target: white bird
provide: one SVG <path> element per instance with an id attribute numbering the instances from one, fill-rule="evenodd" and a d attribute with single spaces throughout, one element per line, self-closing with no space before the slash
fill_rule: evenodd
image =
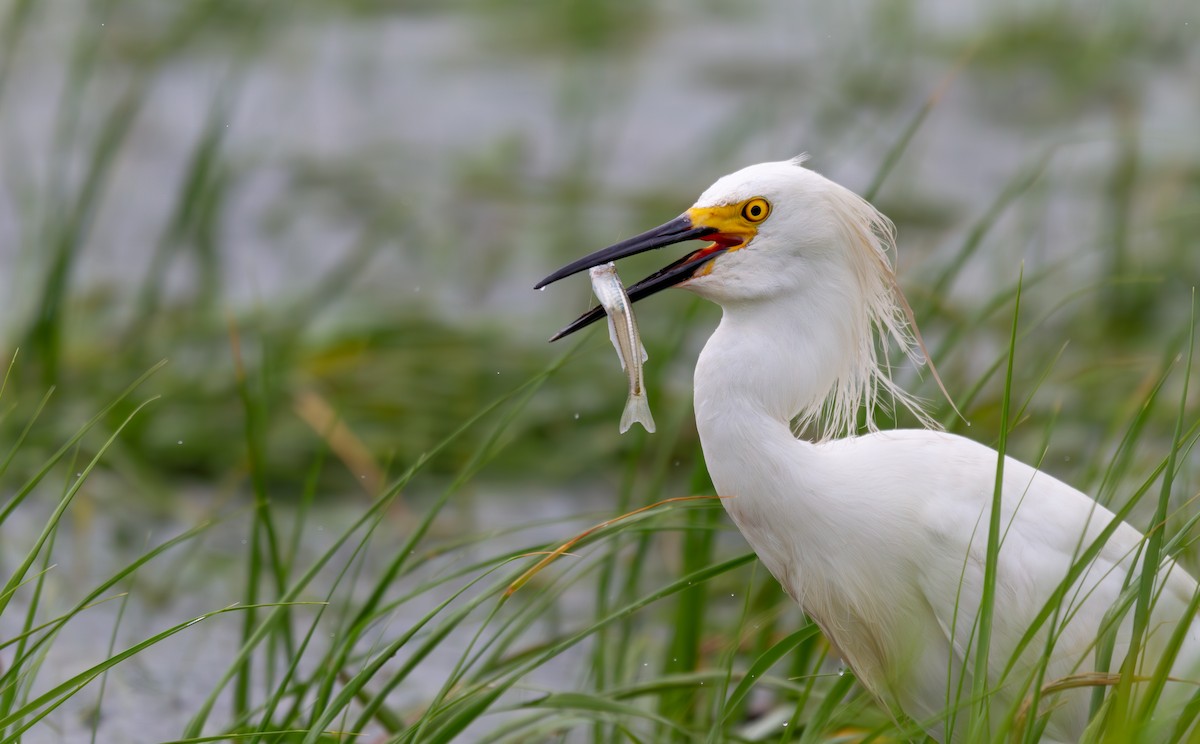
<path id="1" fill-rule="evenodd" d="M 793 160 L 752 165 L 718 180 L 681 217 L 568 265 L 539 283 L 539 287 L 584 269 L 639 252 L 701 237 L 712 242 L 629 288 L 634 301 L 676 284 L 722 306 L 722 320 L 699 356 L 694 379 L 695 415 L 706 464 L 727 511 L 761 561 L 814 622 L 864 686 L 898 719 L 905 715 L 941 741 L 992 740 L 998 725 L 1035 694 L 1038 679 L 1047 695 L 1037 702 L 1042 741 L 1077 742 L 1087 726 L 1092 686 L 1058 691 L 1096 670 L 1096 643 L 1106 614 L 1138 579 L 1145 537 L 1129 524 L 1119 523 L 1073 583 L 1063 583 L 1076 558 L 1116 519 L 1112 512 L 1064 482 L 1008 457 L 1003 462 L 1000 533 L 985 687 L 978 688 L 977 645 L 991 511 L 999 457 L 995 450 L 959 436 L 929 429 L 880 431 L 854 436 L 856 413 L 884 391 L 921 416 L 918 406 L 894 385 L 876 353 L 876 332 L 916 357 L 905 308 L 887 254 L 894 246 L 892 224 L 864 199 Z M 1132 685 L 1137 695 L 1165 652 L 1174 678 L 1200 679 L 1200 626 L 1193 622 L 1197 583 L 1166 559 L 1160 564 L 1154 604 Z M 1171 681 L 1145 734 L 1149 741 L 1166 741 L 1182 704 L 1198 689 L 1195 684 Z M 1116 637 L 1110 672 L 1117 673 L 1129 647 L 1135 611 L 1126 605 Z M 1068 587 L 1060 608 L 1021 649 L 1019 643 L 1061 583 Z M 975 689 L 985 689 L 991 718 L 973 717 Z M 604 316 L 599 309 L 584 314 L 555 339 Z M 808 442 L 792 433 L 796 421 L 824 433 Z M 1183 643 L 1177 655 L 1165 650 L 1177 628 Z M 1049 652 L 1043 676 L 1034 675 Z M 1057 637 L 1047 653 L 1050 628 Z"/>

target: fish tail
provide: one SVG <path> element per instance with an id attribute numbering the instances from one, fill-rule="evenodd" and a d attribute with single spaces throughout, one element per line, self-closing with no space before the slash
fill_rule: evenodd
<path id="1" fill-rule="evenodd" d="M 629 396 L 620 423 L 620 432 L 624 433 L 629 430 L 634 422 L 640 423 L 649 434 L 655 432 L 655 424 L 649 406 L 647 397 L 644 392 L 642 394 Z"/>

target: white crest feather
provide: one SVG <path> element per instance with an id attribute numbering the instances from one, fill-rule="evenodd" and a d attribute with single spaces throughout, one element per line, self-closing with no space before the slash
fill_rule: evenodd
<path id="1" fill-rule="evenodd" d="M 927 428 L 941 428 L 929 416 L 918 401 L 899 387 L 892 379 L 888 348 L 894 342 L 917 367 L 925 363 L 919 333 L 910 323 L 911 313 L 898 285 L 889 256 L 896 254 L 895 228 L 892 222 L 867 201 L 853 192 L 831 181 L 827 193 L 828 205 L 838 218 L 849 253 L 847 257 L 865 303 L 865 327 L 859 328 L 848 365 L 825 398 L 803 411 L 797 419 L 797 428 L 813 427 L 816 436 L 823 440 L 857 433 L 859 408 L 866 408 L 866 425 L 870 431 L 878 430 L 872 414 L 883 392 L 894 408 L 896 403 L 907 409 Z M 803 155 L 791 162 L 800 165 Z"/>

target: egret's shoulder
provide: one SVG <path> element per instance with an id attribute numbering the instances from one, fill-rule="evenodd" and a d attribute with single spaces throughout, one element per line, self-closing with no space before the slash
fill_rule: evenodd
<path id="1" fill-rule="evenodd" d="M 974 524 L 989 508 L 994 496 L 999 457 L 997 450 L 960 435 L 930 430 L 890 430 L 830 441 L 815 446 L 827 454 L 830 466 L 853 474 L 855 479 L 892 500 L 905 503 L 922 513 L 923 524 L 952 533 Z M 1086 494 L 1046 472 L 1007 456 L 1003 466 L 1002 508 L 1008 519 L 1030 520 L 1032 529 L 1041 530 L 1039 524 L 1076 526 L 1091 519 L 1104 524 L 1112 514 Z"/>
<path id="2" fill-rule="evenodd" d="M 857 462 L 859 475 L 889 494 L 889 498 L 908 504 L 921 515 L 916 521 L 924 527 L 932 541 L 953 542 L 956 551 L 965 549 L 968 535 L 980 536 L 973 527 L 985 519 L 996 493 L 996 474 L 1001 462 L 997 450 L 960 435 L 928 430 L 891 430 L 826 443 L 837 460 Z M 1081 534 L 1093 539 L 1116 515 L 1085 493 L 1045 471 L 1008 456 L 1003 461 L 1001 504 L 1002 520 L 1012 534 L 1010 541 L 1057 547 L 1067 556 L 1077 547 Z M 1111 537 L 1100 558 L 1116 562 L 1141 539 L 1140 532 L 1123 523 Z"/>
<path id="3" fill-rule="evenodd" d="M 925 455 L 936 457 L 969 457 L 973 459 L 991 457 L 994 461 L 997 455 L 996 450 L 968 438 L 956 434 L 930 429 L 898 429 L 871 432 L 859 436 L 849 437 L 822 442 L 816 446 L 832 453 L 844 453 L 862 457 L 876 456 L 887 457 L 891 456 L 902 457 Z"/>

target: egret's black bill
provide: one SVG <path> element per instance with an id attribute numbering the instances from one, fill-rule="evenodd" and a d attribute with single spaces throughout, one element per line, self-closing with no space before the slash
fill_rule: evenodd
<path id="1" fill-rule="evenodd" d="M 549 284 L 584 270 L 639 253 L 694 239 L 701 238 L 719 232 L 715 227 L 695 226 L 689 215 L 685 214 L 662 225 L 581 258 L 557 270 L 536 284 L 534 289 L 540 289 Z M 729 249 L 730 245 L 715 243 L 699 251 L 696 251 L 672 263 L 628 288 L 629 302 L 634 302 L 691 278 L 701 266 Z M 553 336 L 549 341 L 556 341 L 606 316 L 603 307 L 598 306 L 585 313 Z"/>
<path id="2" fill-rule="evenodd" d="M 660 226 L 588 255 L 569 264 L 552 273 L 535 285 L 535 289 L 540 289 L 551 283 L 584 270 L 625 257 L 646 251 L 697 238 L 717 232 L 715 227 L 695 227 L 687 215 L 683 215 Z"/>
<path id="3" fill-rule="evenodd" d="M 628 288 L 627 293 L 632 303 L 677 284 L 691 277 L 700 267 L 728 250 L 729 246 L 715 246 L 694 252 L 672 263 Z M 603 306 L 596 306 L 584 313 L 549 339 L 551 343 L 571 334 L 606 316 Z"/>

